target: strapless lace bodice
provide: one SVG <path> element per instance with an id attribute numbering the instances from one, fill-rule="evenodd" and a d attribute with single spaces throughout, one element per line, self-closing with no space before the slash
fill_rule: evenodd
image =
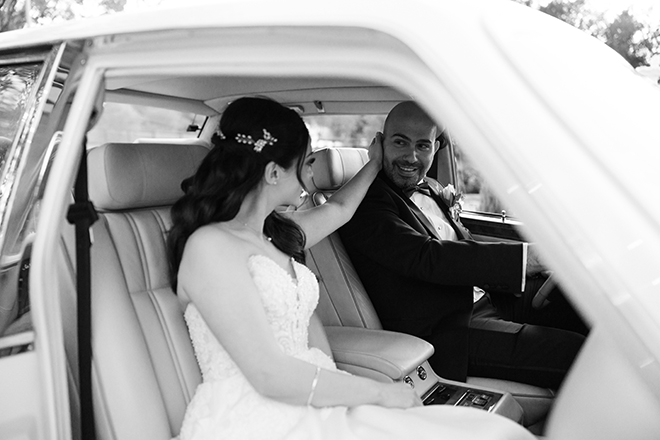
<path id="1" fill-rule="evenodd" d="M 367 405 L 349 409 L 341 406 L 318 408 L 286 404 L 263 396 L 254 389 L 213 334 L 196 307 L 189 303 L 184 314 L 203 378 L 186 410 L 179 440 L 247 440 L 251 439 L 290 440 L 389 440 L 405 438 L 430 439 L 459 439 L 473 433 L 473 438 L 512 439 L 532 439 L 528 432 L 508 420 L 491 419 L 492 415 L 471 408 L 433 407 L 416 408 L 405 411 Z M 287 354 L 329 370 L 337 371 L 334 362 L 320 350 L 308 347 L 308 324 L 319 297 L 318 286 L 315 276 L 304 266 L 293 261 L 295 279 L 268 257 L 256 255 L 249 258 L 248 267 L 259 292 L 270 325 L 280 347 Z"/>
<path id="2" fill-rule="evenodd" d="M 271 327 L 278 343 L 285 353 L 326 367 L 332 367 L 328 357 L 316 349 L 310 350 L 308 346 L 308 327 L 311 316 L 318 302 L 318 284 L 314 275 L 307 267 L 292 260 L 296 279 L 292 278 L 287 272 L 270 258 L 260 255 L 253 255 L 248 262 L 248 267 L 259 292 Z M 194 305 L 190 304 L 186 309 L 185 316 L 204 382 L 209 382 L 240 374 L 238 368 L 229 355 L 219 343 Z"/>
<path id="3" fill-rule="evenodd" d="M 257 393 L 242 373 L 229 354 L 215 337 L 195 305 L 191 303 L 187 307 L 184 315 L 201 372 L 203 380 L 187 410 L 180 436 L 181 439 L 204 438 L 279 438 L 294 427 L 307 411 L 306 407 L 289 405 L 264 397 Z M 307 267 L 292 260 L 295 279 L 274 261 L 262 254 L 249 257 L 248 267 L 261 298 L 271 328 L 280 347 L 284 353 L 330 370 L 337 370 L 334 362 L 320 350 L 308 347 L 308 325 L 319 298 L 318 284 L 314 275 Z"/>

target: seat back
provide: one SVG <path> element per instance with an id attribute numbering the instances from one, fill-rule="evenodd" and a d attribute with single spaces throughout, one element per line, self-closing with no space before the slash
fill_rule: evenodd
<path id="1" fill-rule="evenodd" d="M 323 324 L 327 326 L 338 326 L 361 327 L 373 329 L 383 329 L 380 321 L 362 283 L 359 278 L 342 243 L 338 233 L 334 232 L 307 251 L 307 264 L 319 279 L 320 298 L 317 312 Z M 325 148 L 314 152 L 313 175 L 313 186 L 310 190 L 310 206 L 317 206 L 325 202 L 333 193 L 354 176 L 368 160 L 367 150 L 362 148 Z"/>
<path id="2" fill-rule="evenodd" d="M 97 430 L 99 439 L 169 439 L 178 434 L 186 407 L 201 379 L 179 301 L 170 286 L 166 248 L 166 234 L 170 226 L 170 206 L 183 194 L 179 183 L 193 174 L 208 150 L 201 145 L 145 144 L 121 144 L 113 143 L 94 148 L 88 154 L 89 191 L 91 199 L 99 212 L 99 219 L 92 227 L 93 244 L 91 248 L 93 365 L 94 397 Z"/>

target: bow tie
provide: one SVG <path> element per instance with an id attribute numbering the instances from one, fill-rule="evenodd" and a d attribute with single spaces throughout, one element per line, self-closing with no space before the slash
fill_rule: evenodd
<path id="1" fill-rule="evenodd" d="M 431 191 L 428 182 L 424 181 L 421 182 L 421 183 L 405 189 L 403 191 L 406 196 L 410 198 L 411 197 L 413 193 L 418 192 L 430 197 L 431 195 Z"/>

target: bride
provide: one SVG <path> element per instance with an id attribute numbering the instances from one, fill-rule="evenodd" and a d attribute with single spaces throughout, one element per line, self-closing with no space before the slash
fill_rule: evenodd
<path id="1" fill-rule="evenodd" d="M 474 409 L 437 406 L 424 407 L 414 391 L 402 383 L 382 383 L 337 370 L 321 325 L 314 312 L 318 299 L 318 286 L 315 277 L 304 265 L 304 249 L 312 246 L 346 222 L 354 212 L 381 167 L 382 145 L 378 134 L 369 148 L 370 160 L 356 176 L 323 205 L 313 209 L 279 213 L 276 208 L 300 204 L 305 181 L 311 177 L 310 138 L 304 122 L 294 111 L 266 98 L 240 98 L 227 107 L 220 122 L 221 135 L 214 137 L 215 148 L 209 153 L 189 183 L 186 193 L 172 208 L 172 226 L 168 238 L 173 287 L 186 306 L 185 317 L 203 379 L 187 409 L 179 439 L 318 439 L 457 438 L 469 437 L 518 439 L 534 438 L 528 432 L 508 419 Z"/>

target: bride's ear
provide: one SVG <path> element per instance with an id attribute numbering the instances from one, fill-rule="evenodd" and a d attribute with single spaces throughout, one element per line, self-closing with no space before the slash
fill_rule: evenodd
<path id="1" fill-rule="evenodd" d="M 281 168 L 275 162 L 271 161 L 266 166 L 264 172 L 264 179 L 267 184 L 272 185 L 276 185 L 279 180 L 281 176 Z"/>

